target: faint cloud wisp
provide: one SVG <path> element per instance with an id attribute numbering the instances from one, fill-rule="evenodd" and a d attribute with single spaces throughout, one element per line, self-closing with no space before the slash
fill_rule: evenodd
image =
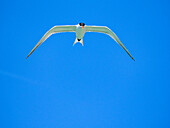
<path id="1" fill-rule="evenodd" d="M 42 85 L 42 83 L 32 80 L 26 78 L 22 76 L 9 72 L 0 70 L 0 74 L 4 76 L 8 77 L 22 81 L 32 84 L 37 85 Z"/>

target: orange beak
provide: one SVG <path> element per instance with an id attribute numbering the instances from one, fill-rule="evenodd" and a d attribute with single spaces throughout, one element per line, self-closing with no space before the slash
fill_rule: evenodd
<path id="1" fill-rule="evenodd" d="M 83 26 L 80 27 L 83 29 Z"/>

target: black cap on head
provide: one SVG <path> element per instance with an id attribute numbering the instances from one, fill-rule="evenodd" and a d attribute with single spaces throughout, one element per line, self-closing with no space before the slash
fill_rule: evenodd
<path id="1" fill-rule="evenodd" d="M 85 26 L 85 23 L 79 23 L 80 26 Z"/>

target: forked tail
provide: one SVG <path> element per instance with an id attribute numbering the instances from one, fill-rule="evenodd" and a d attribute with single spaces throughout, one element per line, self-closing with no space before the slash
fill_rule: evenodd
<path id="1" fill-rule="evenodd" d="M 83 45 L 81 46 L 85 46 L 83 44 L 83 39 L 79 40 L 76 38 L 74 44 L 73 42 L 73 46 L 78 42 L 79 42 Z"/>

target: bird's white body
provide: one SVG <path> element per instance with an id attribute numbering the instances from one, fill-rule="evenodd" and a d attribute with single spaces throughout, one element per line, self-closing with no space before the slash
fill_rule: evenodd
<path id="1" fill-rule="evenodd" d="M 73 46 L 78 42 L 79 42 L 83 45 L 81 46 L 85 46 L 83 44 L 83 39 L 85 32 L 85 27 L 82 27 L 79 25 L 76 26 L 76 32 L 75 30 L 76 34 L 76 38 L 73 44 Z"/>
<path id="2" fill-rule="evenodd" d="M 76 38 L 78 39 L 82 39 L 84 37 L 85 31 L 85 26 L 84 28 L 80 28 L 82 27 L 78 25 L 76 27 Z"/>
<path id="3" fill-rule="evenodd" d="M 80 42 L 82 45 L 83 47 L 83 38 L 85 33 L 88 32 L 96 32 L 103 33 L 108 35 L 112 38 L 127 52 L 130 57 L 134 60 L 134 59 L 129 52 L 125 47 L 121 41 L 119 39 L 114 32 L 107 27 L 105 26 L 87 26 L 83 23 L 79 23 L 78 25 L 69 25 L 59 26 L 55 26 L 45 33 L 45 34 L 36 45 L 32 50 L 27 57 L 27 58 L 33 53 L 36 48 L 44 42 L 47 38 L 53 34 L 63 32 L 75 32 L 76 34 L 76 38 L 74 44 L 73 42 L 73 46 L 78 42 Z"/>

